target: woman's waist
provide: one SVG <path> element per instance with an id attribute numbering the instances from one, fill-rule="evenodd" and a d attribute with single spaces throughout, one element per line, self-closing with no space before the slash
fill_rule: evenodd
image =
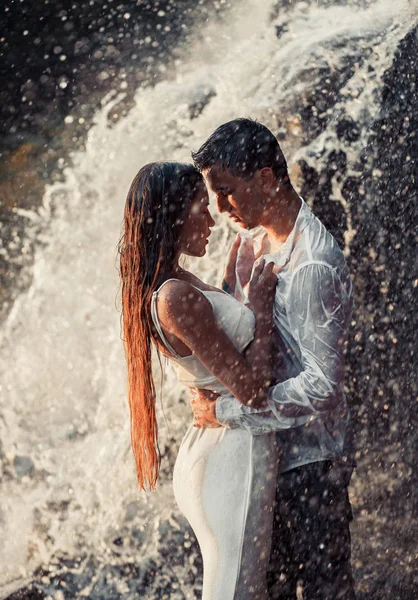
<path id="1" fill-rule="evenodd" d="M 251 434 L 247 431 L 243 429 L 231 429 L 223 426 L 206 428 L 195 427 L 192 422 L 189 426 L 182 440 L 180 448 L 184 450 L 194 448 L 200 448 L 205 449 L 222 443 L 226 443 L 233 438 L 251 439 Z"/>
<path id="2" fill-rule="evenodd" d="M 225 395 L 230 393 L 227 389 L 219 380 L 212 376 L 208 377 L 194 377 L 189 373 L 178 373 L 179 377 L 179 382 L 184 385 L 190 388 L 194 388 L 203 390 L 207 390 L 221 395 Z"/>
<path id="3" fill-rule="evenodd" d="M 196 428 L 191 423 L 182 441 L 176 462 L 176 468 L 178 472 L 188 471 L 199 461 L 211 458 L 222 470 L 224 463 L 233 464 L 238 468 L 243 468 L 245 472 L 252 465 L 261 469 L 266 464 L 276 464 L 278 452 L 275 434 L 268 434 L 261 436 L 253 436 L 247 431 L 243 429 L 232 429 L 223 427 L 211 428 Z"/>

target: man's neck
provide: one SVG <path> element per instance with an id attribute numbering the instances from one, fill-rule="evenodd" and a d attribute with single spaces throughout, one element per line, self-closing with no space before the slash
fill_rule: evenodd
<path id="1" fill-rule="evenodd" d="M 277 198 L 274 209 L 270 211 L 263 223 L 263 226 L 267 234 L 269 245 L 268 253 L 275 254 L 285 242 L 293 229 L 301 206 L 301 199 L 295 190 L 292 188 L 281 190 Z"/>

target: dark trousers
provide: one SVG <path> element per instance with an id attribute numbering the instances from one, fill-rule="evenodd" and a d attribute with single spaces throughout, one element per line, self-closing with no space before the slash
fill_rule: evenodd
<path id="1" fill-rule="evenodd" d="M 352 516 L 348 493 L 348 486 L 353 468 L 328 461 L 324 461 L 303 466 L 279 475 L 278 481 L 275 510 L 273 540 L 268 579 L 271 600 L 296 600 L 296 590 L 298 582 L 302 585 L 304 600 L 355 600 L 354 585 L 351 570 L 350 560 L 351 544 L 349 526 Z"/>

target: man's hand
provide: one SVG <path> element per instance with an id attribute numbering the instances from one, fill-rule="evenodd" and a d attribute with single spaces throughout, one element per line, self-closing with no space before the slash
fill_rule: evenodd
<path id="1" fill-rule="evenodd" d="M 214 428 L 221 427 L 221 425 L 216 418 L 216 400 L 219 396 L 219 395 L 208 390 L 201 390 L 194 388 L 192 389 L 193 395 L 191 399 L 191 405 L 194 416 L 194 426 L 198 428 Z"/>

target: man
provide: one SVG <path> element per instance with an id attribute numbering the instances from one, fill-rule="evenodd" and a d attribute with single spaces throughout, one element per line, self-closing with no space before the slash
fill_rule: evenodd
<path id="1" fill-rule="evenodd" d="M 291 185 L 284 156 L 274 135 L 265 126 L 248 119 L 237 119 L 219 127 L 192 157 L 216 195 L 219 212 L 225 212 L 247 230 L 261 225 L 264 232 L 263 251 L 266 261 L 274 261 L 278 278 L 274 309 L 274 319 L 277 331 L 274 340 L 277 359 L 274 370 L 275 384 L 269 390 L 267 405 L 257 410 L 243 406 L 231 396 L 214 398 L 201 393 L 192 400 L 196 427 L 244 427 L 254 435 L 277 431 L 277 439 L 283 453 L 279 468 L 269 583 L 271 599 L 296 600 L 297 586 L 301 582 L 304 600 L 354 600 L 355 596 L 350 564 L 350 542 L 349 523 L 352 518 L 347 490 L 352 470 L 348 430 L 349 414 L 343 390 L 344 352 L 352 307 L 352 284 L 343 254 L 332 236 L 312 213 Z M 237 283 L 245 284 L 251 274 L 235 242 L 225 274 L 224 289 L 233 291 Z M 240 248 L 248 248 L 248 241 Z"/>

